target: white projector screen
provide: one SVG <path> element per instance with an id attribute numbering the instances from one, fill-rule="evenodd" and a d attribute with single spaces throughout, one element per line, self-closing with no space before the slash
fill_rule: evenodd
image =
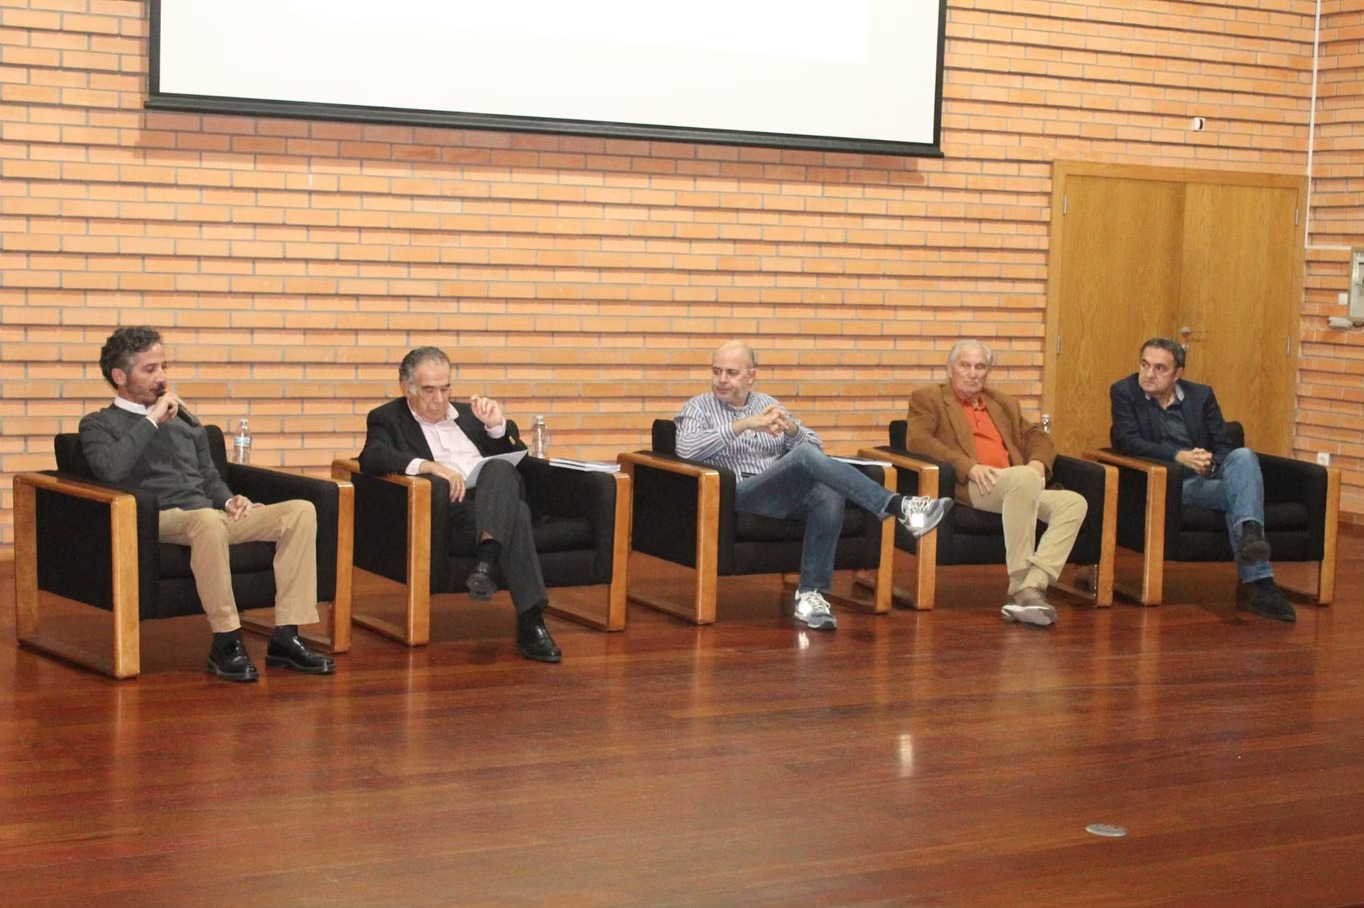
<path id="1" fill-rule="evenodd" d="M 946 0 L 187 0 L 152 0 L 148 108 L 855 151 L 938 156 Z"/>

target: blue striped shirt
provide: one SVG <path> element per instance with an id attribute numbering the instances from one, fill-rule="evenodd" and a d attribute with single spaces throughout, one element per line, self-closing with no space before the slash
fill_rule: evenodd
<path id="1" fill-rule="evenodd" d="M 708 392 L 690 399 L 675 419 L 678 428 L 676 452 L 680 457 L 726 468 L 745 478 L 761 473 L 779 460 L 785 453 L 802 444 L 812 444 L 822 449 L 822 442 L 818 435 L 802 423 L 795 436 L 775 435 L 756 430 L 736 433 L 732 427 L 733 422 L 758 414 L 773 405 L 781 405 L 774 397 L 751 391 L 744 407 L 735 408 L 717 399 L 713 393 Z"/>

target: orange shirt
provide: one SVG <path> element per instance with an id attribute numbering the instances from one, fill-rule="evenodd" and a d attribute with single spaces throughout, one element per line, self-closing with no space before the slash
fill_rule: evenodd
<path id="1" fill-rule="evenodd" d="M 1002 469 L 1010 466 L 1009 454 L 999 431 L 985 407 L 983 398 L 978 397 L 974 405 L 965 401 L 961 402 L 965 415 L 972 428 L 978 460 L 981 464 Z"/>

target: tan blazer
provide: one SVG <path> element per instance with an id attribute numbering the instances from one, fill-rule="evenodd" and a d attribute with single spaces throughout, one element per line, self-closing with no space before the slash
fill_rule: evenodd
<path id="1" fill-rule="evenodd" d="M 951 464 L 956 472 L 955 499 L 969 505 L 968 472 L 978 462 L 972 429 L 959 400 L 949 384 L 921 386 L 911 394 L 908 409 L 907 449 Z M 1024 419 L 1019 404 L 1011 397 L 987 388 L 982 394 L 985 408 L 999 431 L 1008 452 L 1011 465 L 1023 465 L 1035 459 L 1044 465 L 1049 479 L 1056 452 L 1050 437 L 1039 426 Z"/>

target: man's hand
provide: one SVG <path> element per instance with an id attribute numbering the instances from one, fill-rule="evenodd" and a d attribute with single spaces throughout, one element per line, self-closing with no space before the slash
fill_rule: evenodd
<path id="1" fill-rule="evenodd" d="M 423 461 L 419 468 L 419 472 L 438 476 L 448 480 L 450 487 L 450 501 L 455 503 L 462 502 L 466 496 L 465 476 L 459 471 L 433 461 Z"/>
<path id="2" fill-rule="evenodd" d="M 732 426 L 737 434 L 747 431 L 763 431 L 774 436 L 785 434 L 792 437 L 799 429 L 799 425 L 780 405 L 774 404 L 761 412 L 734 422 Z"/>
<path id="3" fill-rule="evenodd" d="M 180 407 L 183 406 L 183 401 L 173 392 L 166 390 L 148 410 L 147 416 L 159 425 L 167 423 L 176 416 Z"/>
<path id="4" fill-rule="evenodd" d="M 999 472 L 998 468 L 978 463 L 971 467 L 968 473 L 968 480 L 983 494 L 988 494 L 995 486 Z"/>
<path id="5" fill-rule="evenodd" d="M 1210 452 L 1200 448 L 1196 448 L 1188 451 L 1179 451 L 1174 458 L 1177 462 L 1195 471 L 1198 475 L 1206 477 L 1211 474 L 1214 464 L 1213 456 Z"/>
<path id="6" fill-rule="evenodd" d="M 491 428 L 502 425 L 505 419 L 499 402 L 491 398 L 474 395 L 470 397 L 470 405 L 475 416 L 486 426 Z"/>
<path id="7" fill-rule="evenodd" d="M 261 504 L 252 502 L 245 496 L 239 494 L 228 500 L 224 506 L 224 510 L 233 521 L 242 520 L 250 511 L 262 506 Z"/>

